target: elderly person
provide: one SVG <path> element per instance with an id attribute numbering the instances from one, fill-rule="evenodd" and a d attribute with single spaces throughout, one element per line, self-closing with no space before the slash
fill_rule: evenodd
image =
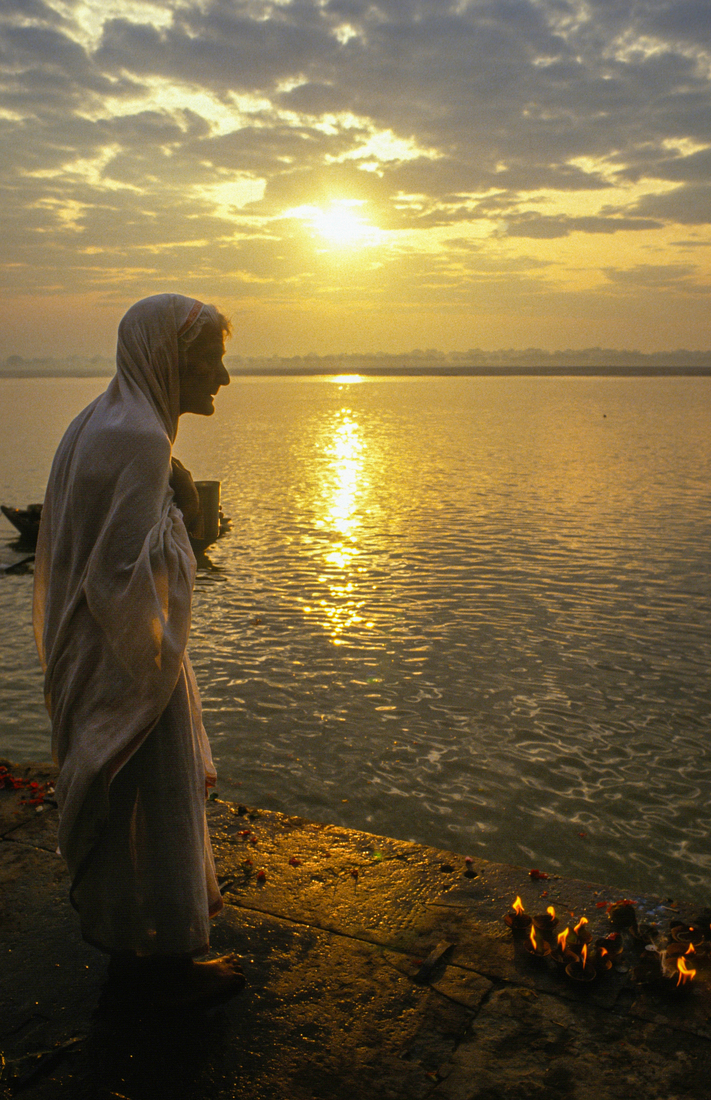
<path id="1" fill-rule="evenodd" d="M 161 294 L 137 302 L 120 321 L 116 373 L 107 390 L 72 422 L 57 450 L 46 493 L 36 555 L 34 613 L 36 639 L 45 674 L 45 698 L 52 722 L 53 756 L 60 769 L 56 790 L 60 812 L 59 847 L 71 874 L 71 900 L 80 915 L 84 938 L 112 956 L 110 971 L 140 983 L 158 999 L 190 1003 L 234 993 L 245 981 L 234 956 L 196 962 L 209 948 L 209 919 L 222 907 L 205 815 L 205 795 L 215 776 L 194 675 L 186 651 L 196 564 L 187 531 L 199 515 L 199 498 L 191 476 L 171 454 L 181 413 L 213 414 L 215 393 L 230 380 L 222 362 L 229 323 L 215 308 L 178 294 Z"/>

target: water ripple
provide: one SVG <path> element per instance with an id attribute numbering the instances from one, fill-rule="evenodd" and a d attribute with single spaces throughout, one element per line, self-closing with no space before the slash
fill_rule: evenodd
<path id="1" fill-rule="evenodd" d="M 181 426 L 179 454 L 199 476 L 222 478 L 224 504 L 235 525 L 197 576 L 191 646 L 223 794 L 276 809 L 615 884 L 624 892 L 645 888 L 707 899 L 711 876 L 706 806 L 711 798 L 710 589 L 708 547 L 711 542 L 709 379 L 407 379 L 337 385 L 321 381 L 234 380 L 213 419 Z M 3 581 L 6 668 L 2 751 L 47 755 L 40 678 L 28 633 L 29 581 L 19 577 Z"/>

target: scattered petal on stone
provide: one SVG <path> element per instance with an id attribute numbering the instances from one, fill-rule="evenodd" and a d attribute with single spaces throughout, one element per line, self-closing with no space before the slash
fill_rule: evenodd
<path id="1" fill-rule="evenodd" d="M 32 796 L 28 799 L 24 798 L 20 800 L 23 804 L 36 806 L 43 803 L 46 796 L 55 794 L 53 784 L 49 781 L 40 784 L 37 780 L 25 779 L 15 776 L 3 764 L 0 768 L 0 789 L 17 790 L 25 790 Z"/>
<path id="2" fill-rule="evenodd" d="M 468 878 L 472 878 L 477 877 L 477 873 L 474 867 L 474 859 L 470 856 L 465 856 L 465 865 L 464 876 Z"/>

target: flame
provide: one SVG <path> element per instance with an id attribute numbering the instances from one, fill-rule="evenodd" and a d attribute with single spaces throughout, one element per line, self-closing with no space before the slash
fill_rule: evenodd
<path id="1" fill-rule="evenodd" d="M 558 935 L 557 939 L 558 947 L 561 952 L 565 952 L 566 949 L 567 939 L 570 933 L 570 929 L 571 928 L 567 927 Z"/>
<path id="2" fill-rule="evenodd" d="M 535 927 L 532 923 L 529 935 L 532 947 L 535 952 L 540 953 L 540 948 L 535 936 Z"/>
<path id="3" fill-rule="evenodd" d="M 581 956 L 582 964 L 583 970 L 587 963 L 587 957 L 588 951 L 587 946 L 588 945 L 584 944 L 581 951 Z"/>
<path id="4" fill-rule="evenodd" d="M 554 908 L 552 905 L 547 908 L 547 912 L 550 916 L 552 920 L 556 920 L 556 913 Z"/>
<path id="5" fill-rule="evenodd" d="M 687 955 L 694 954 L 695 952 L 695 948 L 693 944 L 694 943 L 690 943 L 688 948 L 687 949 L 684 953 L 685 957 Z"/>
<path id="6" fill-rule="evenodd" d="M 677 960 L 677 966 L 679 974 L 677 982 L 677 986 L 693 980 L 696 975 L 696 970 L 694 969 L 688 968 L 685 962 L 685 956 L 679 956 Z"/>
<path id="7" fill-rule="evenodd" d="M 519 896 L 517 896 L 514 901 L 512 906 L 514 913 L 518 916 L 522 915 L 525 911 L 524 906 Z"/>
<path id="8" fill-rule="evenodd" d="M 588 920 L 586 917 L 582 916 L 580 920 L 573 930 L 577 936 L 580 932 L 584 925 L 588 924 Z"/>
<path id="9" fill-rule="evenodd" d="M 599 953 L 601 957 L 607 956 L 608 952 L 606 948 L 601 946 L 599 949 Z"/>

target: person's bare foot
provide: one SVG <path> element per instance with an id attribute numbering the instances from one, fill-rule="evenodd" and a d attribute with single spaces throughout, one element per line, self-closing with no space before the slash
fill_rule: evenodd
<path id="1" fill-rule="evenodd" d="M 211 960 L 199 961 L 191 961 L 193 965 L 167 984 L 173 986 L 173 990 L 167 991 L 172 1004 L 176 999 L 182 1004 L 186 1004 L 225 999 L 235 995 L 243 989 L 246 980 L 236 955 L 226 955 Z"/>
<path id="2" fill-rule="evenodd" d="M 109 978 L 122 992 L 145 998 L 163 1007 L 180 1008 L 223 1001 L 237 994 L 244 988 L 245 978 L 237 956 L 231 954 L 210 960 L 196 961 L 189 957 L 156 956 L 144 958 L 113 957 L 109 965 Z"/>

